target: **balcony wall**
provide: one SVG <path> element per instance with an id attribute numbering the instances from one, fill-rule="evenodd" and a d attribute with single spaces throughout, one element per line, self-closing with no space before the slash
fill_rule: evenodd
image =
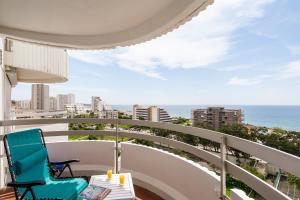
<path id="1" fill-rule="evenodd" d="M 220 184 L 219 178 L 216 174 L 201 166 L 193 162 L 173 154 L 157 149 L 139 145 L 127 143 L 121 143 L 121 172 L 131 172 L 134 180 L 134 184 L 141 186 L 159 195 L 165 199 L 178 199 L 182 200 L 197 199 L 201 196 L 201 199 L 218 199 Z M 115 160 L 115 143 L 111 141 L 74 141 L 70 142 L 51 142 L 47 144 L 50 160 L 55 161 L 66 160 L 74 158 L 80 159 L 80 163 L 72 166 L 77 175 L 90 175 L 102 173 L 108 169 L 113 169 Z"/>
<path id="2" fill-rule="evenodd" d="M 122 143 L 121 146 L 122 152 L 121 167 L 121 171 L 126 172 L 131 172 L 136 184 L 148 189 L 166 199 L 178 199 L 182 200 L 197 199 L 219 199 L 220 177 L 213 172 L 195 163 L 194 162 L 168 152 L 154 148 L 128 143 Z"/>
<path id="3" fill-rule="evenodd" d="M 73 141 L 71 142 L 51 142 L 47 143 L 47 147 L 49 152 L 49 159 L 52 161 L 60 161 L 72 159 L 79 159 L 80 163 L 76 164 L 72 164 L 72 168 L 76 173 L 76 175 L 90 175 L 102 173 L 107 170 L 114 168 L 115 156 L 115 150 L 114 152 L 115 144 L 113 141 Z"/>

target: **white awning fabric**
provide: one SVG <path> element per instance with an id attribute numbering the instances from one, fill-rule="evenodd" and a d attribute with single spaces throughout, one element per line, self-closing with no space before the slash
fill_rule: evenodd
<path id="1" fill-rule="evenodd" d="M 24 1 L 16 0 L 0 0 L 0 34 L 15 39 L 57 46 L 65 48 L 86 49 L 96 49 L 113 48 L 119 46 L 127 46 L 147 41 L 160 36 L 176 28 L 189 20 L 203 10 L 209 5 L 213 3 L 213 0 L 42 0 L 28 0 Z"/>

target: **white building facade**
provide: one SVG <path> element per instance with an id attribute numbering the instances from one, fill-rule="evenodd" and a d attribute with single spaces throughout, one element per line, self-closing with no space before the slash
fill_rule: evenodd
<path id="1" fill-rule="evenodd" d="M 55 97 L 50 97 L 49 100 L 49 105 L 50 103 L 49 107 L 49 111 L 56 111 L 57 109 L 57 98 Z"/>
<path id="2" fill-rule="evenodd" d="M 75 104 L 75 94 L 71 94 L 71 93 L 69 94 L 58 94 L 56 98 L 57 98 L 57 110 L 65 110 L 65 106 L 68 104 Z"/>
<path id="3" fill-rule="evenodd" d="M 32 87 L 31 107 L 32 110 L 37 111 L 49 111 L 49 87 L 48 85 L 40 84 L 33 84 Z"/>
<path id="4" fill-rule="evenodd" d="M 86 112 L 83 104 L 66 104 L 65 109 L 67 111 L 67 115 L 73 117 L 75 116 L 73 115 L 78 115 L 85 114 Z"/>
<path id="5" fill-rule="evenodd" d="M 139 105 L 133 105 L 133 113 L 132 111 L 133 116 L 133 120 L 147 120 L 155 122 L 171 122 L 172 120 L 170 116 L 166 110 L 162 108 L 160 108 L 156 106 L 151 106 L 147 107 Z"/>

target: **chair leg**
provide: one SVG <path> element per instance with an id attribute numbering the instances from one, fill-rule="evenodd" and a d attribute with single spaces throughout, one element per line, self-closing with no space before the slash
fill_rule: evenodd
<path id="1" fill-rule="evenodd" d="M 72 178 L 73 177 L 74 177 L 72 170 L 69 164 L 67 164 L 67 166 L 70 172 Z"/>
<path id="2" fill-rule="evenodd" d="M 25 196 L 29 190 L 28 188 L 27 188 L 20 198 L 20 200 L 23 200 Z"/>
<path id="3" fill-rule="evenodd" d="M 32 189 L 33 188 L 29 188 L 30 191 L 32 196 L 33 200 L 36 200 L 37 199 Z"/>

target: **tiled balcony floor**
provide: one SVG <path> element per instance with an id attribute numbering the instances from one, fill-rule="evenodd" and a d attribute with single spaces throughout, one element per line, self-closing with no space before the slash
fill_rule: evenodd
<path id="1" fill-rule="evenodd" d="M 136 198 L 137 196 L 136 200 L 164 200 L 155 194 L 145 189 L 135 185 L 134 188 L 135 188 Z M 15 200 L 13 189 L 9 188 L 5 190 L 0 190 L 0 200 Z"/>

